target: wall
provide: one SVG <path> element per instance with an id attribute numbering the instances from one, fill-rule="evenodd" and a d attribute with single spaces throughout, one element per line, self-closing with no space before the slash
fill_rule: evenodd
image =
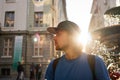
<path id="1" fill-rule="evenodd" d="M 0 22 L 1 21 L 2 30 L 6 31 L 7 30 L 8 31 L 9 30 L 13 31 L 18 30 L 25 30 L 26 28 L 26 19 L 27 5 L 27 0 L 16 0 L 16 2 L 10 3 L 6 3 L 5 0 L 3 1 L 4 0 L 0 0 L 0 5 L 1 3 L 0 8 L 3 8 L 1 9 L 0 10 L 0 15 L 1 13 L 0 18 L 1 16 L 0 20 L 1 18 Z M 15 18 L 14 27 L 10 28 L 6 27 L 8 28 L 4 27 L 5 13 L 7 11 L 15 11 Z"/>

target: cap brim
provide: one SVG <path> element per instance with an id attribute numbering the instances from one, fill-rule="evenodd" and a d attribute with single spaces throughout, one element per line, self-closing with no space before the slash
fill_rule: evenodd
<path id="1" fill-rule="evenodd" d="M 53 34 L 56 34 L 57 28 L 53 27 L 49 27 L 48 29 L 47 27 L 47 31 Z"/>

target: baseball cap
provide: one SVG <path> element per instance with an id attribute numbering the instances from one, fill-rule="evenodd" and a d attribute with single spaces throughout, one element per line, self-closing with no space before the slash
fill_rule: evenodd
<path id="1" fill-rule="evenodd" d="M 57 34 L 55 33 L 60 30 L 64 30 L 70 33 L 77 33 L 75 32 L 80 33 L 81 32 L 79 26 L 75 23 L 71 21 L 65 20 L 67 21 L 63 21 L 59 23 L 57 27 L 51 27 L 47 28 L 47 31 L 53 34 Z"/>

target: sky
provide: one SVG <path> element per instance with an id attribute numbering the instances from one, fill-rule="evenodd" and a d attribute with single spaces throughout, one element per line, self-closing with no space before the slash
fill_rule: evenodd
<path id="1" fill-rule="evenodd" d="M 72 21 L 79 25 L 80 29 L 85 32 L 89 31 L 88 30 L 90 19 L 91 17 L 90 10 L 91 12 L 92 0 L 66 0 L 67 10 L 67 12 L 68 20 Z"/>
<path id="2" fill-rule="evenodd" d="M 66 0 L 67 15 L 68 19 L 69 20 L 75 22 L 80 28 L 82 32 L 81 33 L 78 39 L 83 45 L 84 49 L 83 47 L 83 51 L 85 51 L 85 47 L 88 41 L 91 40 L 91 36 L 88 32 L 89 25 L 90 23 L 91 15 L 90 11 L 91 13 L 92 1 L 94 0 Z"/>

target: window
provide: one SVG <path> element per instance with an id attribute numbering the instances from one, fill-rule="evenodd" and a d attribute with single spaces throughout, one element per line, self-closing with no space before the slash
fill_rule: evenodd
<path id="1" fill-rule="evenodd" d="M 16 2 L 16 0 L 6 0 L 6 3 L 11 3 Z"/>
<path id="2" fill-rule="evenodd" d="M 1 68 L 1 75 L 6 76 L 10 75 L 10 68 Z"/>
<path id="3" fill-rule="evenodd" d="M 43 57 L 43 46 L 44 42 L 43 44 L 44 38 L 44 36 L 42 35 L 38 37 L 37 38 L 36 42 L 35 40 L 34 43 L 34 52 L 33 56 L 38 57 Z M 37 37 L 33 37 L 35 38 Z"/>
<path id="4" fill-rule="evenodd" d="M 43 12 L 35 12 L 34 15 L 34 26 L 37 27 L 42 27 L 43 25 Z"/>
<path id="5" fill-rule="evenodd" d="M 3 55 L 4 57 L 8 57 L 12 56 L 13 46 L 13 39 L 11 38 L 6 38 L 5 37 L 4 42 Z"/>
<path id="6" fill-rule="evenodd" d="M 5 15 L 5 25 L 3 26 L 8 27 L 13 27 L 14 25 L 14 18 L 15 14 L 14 16 L 14 11 L 9 11 L 11 12 L 6 12 Z"/>

